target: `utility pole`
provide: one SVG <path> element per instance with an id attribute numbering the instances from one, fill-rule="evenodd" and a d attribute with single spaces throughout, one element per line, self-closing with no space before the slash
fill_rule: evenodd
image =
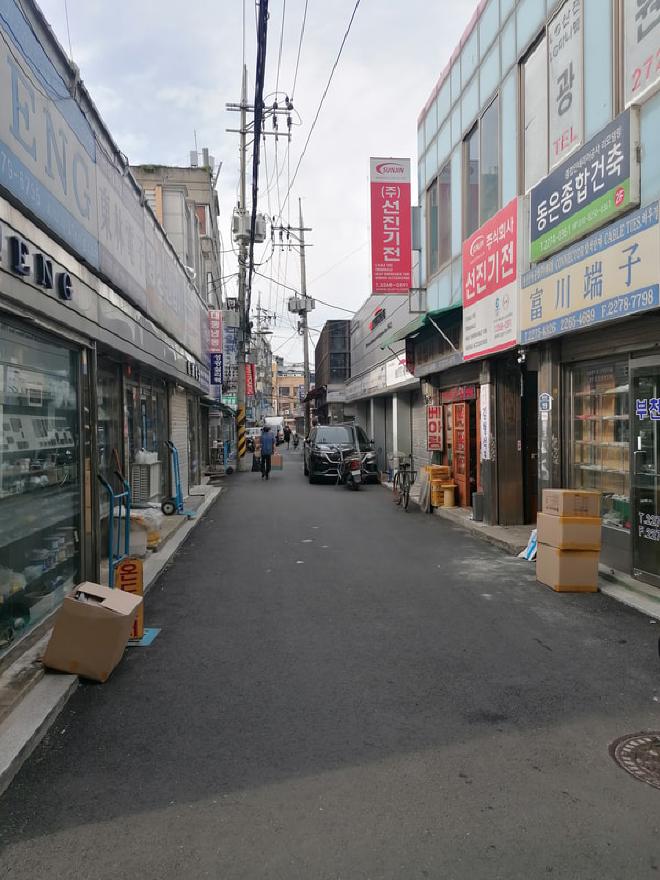
<path id="1" fill-rule="evenodd" d="M 248 242 L 243 235 L 239 240 L 239 253 L 238 257 L 239 269 L 239 323 L 237 365 L 237 414 L 236 419 L 238 436 L 237 451 L 237 471 L 246 471 L 248 467 L 247 457 L 246 420 L 246 340 L 248 332 L 246 306 L 246 278 Z M 244 65 L 243 70 L 240 109 L 240 169 L 239 202 L 238 208 L 239 214 L 245 215 L 247 211 L 246 204 L 246 184 L 247 86 L 247 69 Z"/>
<path id="2" fill-rule="evenodd" d="M 311 429 L 310 406 L 309 396 L 310 386 L 309 351 L 309 340 L 307 315 L 308 311 L 307 306 L 306 275 L 304 230 L 302 210 L 302 201 L 299 197 L 300 250 L 301 293 L 303 298 L 304 309 L 301 313 L 301 325 L 303 337 L 304 377 L 305 402 L 304 406 L 305 432 L 305 437 L 308 437 Z"/>
<path id="3" fill-rule="evenodd" d="M 271 225 L 271 239 L 274 246 L 291 248 L 291 237 L 295 239 L 300 251 L 301 293 L 289 299 L 288 311 L 300 315 L 298 330 L 303 336 L 304 365 L 305 413 L 305 435 L 307 437 L 311 428 L 310 405 L 308 400 L 310 381 L 308 324 L 307 313 L 315 308 L 315 303 L 313 299 L 307 296 L 306 285 L 306 275 L 305 248 L 312 246 L 305 242 L 304 233 L 312 229 L 303 226 L 302 202 L 299 198 L 299 227 L 282 226 L 276 227 Z M 279 232 L 279 243 L 275 237 L 275 232 Z"/>

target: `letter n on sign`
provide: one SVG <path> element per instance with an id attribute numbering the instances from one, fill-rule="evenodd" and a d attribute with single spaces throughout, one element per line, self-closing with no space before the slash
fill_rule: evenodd
<path id="1" fill-rule="evenodd" d="M 143 595 L 143 564 L 141 559 L 134 557 L 126 557 L 117 564 L 115 570 L 115 588 L 141 596 Z M 144 612 L 142 603 L 137 611 L 130 637 L 133 640 L 141 640 L 144 635 Z"/>
<path id="2" fill-rule="evenodd" d="M 443 410 L 442 406 L 436 405 L 427 406 L 427 448 L 431 451 L 441 451 L 443 448 Z"/>

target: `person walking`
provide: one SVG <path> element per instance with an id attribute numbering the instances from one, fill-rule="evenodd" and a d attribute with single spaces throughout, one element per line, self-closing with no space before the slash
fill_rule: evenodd
<path id="1" fill-rule="evenodd" d="M 274 439 L 269 426 L 264 426 L 261 436 L 261 469 L 262 479 L 268 480 L 271 469 L 271 457 L 274 451 Z"/>
<path id="2" fill-rule="evenodd" d="M 290 449 L 291 431 L 291 430 L 288 424 L 284 426 L 284 441 L 286 442 L 288 451 Z"/>

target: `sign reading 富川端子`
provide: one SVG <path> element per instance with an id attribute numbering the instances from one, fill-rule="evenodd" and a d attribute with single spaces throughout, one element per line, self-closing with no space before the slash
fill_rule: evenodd
<path id="1" fill-rule="evenodd" d="M 639 203 L 640 193 L 637 147 L 639 143 L 639 117 L 637 108 L 630 107 L 532 189 L 530 194 L 531 262 L 540 261 L 610 221 Z"/>
<path id="2" fill-rule="evenodd" d="M 521 344 L 529 344 L 607 321 L 630 316 L 660 306 L 660 241 L 659 202 L 654 202 L 601 230 L 568 249 L 533 268 L 521 277 L 519 324 Z"/>

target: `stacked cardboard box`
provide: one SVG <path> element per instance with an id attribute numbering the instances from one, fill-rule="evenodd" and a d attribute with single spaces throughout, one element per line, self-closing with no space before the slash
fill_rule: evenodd
<path id="1" fill-rule="evenodd" d="M 538 581 L 551 587 L 556 591 L 595 592 L 598 587 L 598 566 L 601 543 L 600 493 L 592 491 L 546 489 L 543 493 L 542 513 L 538 515 L 537 529 L 538 541 L 536 574 Z"/>

